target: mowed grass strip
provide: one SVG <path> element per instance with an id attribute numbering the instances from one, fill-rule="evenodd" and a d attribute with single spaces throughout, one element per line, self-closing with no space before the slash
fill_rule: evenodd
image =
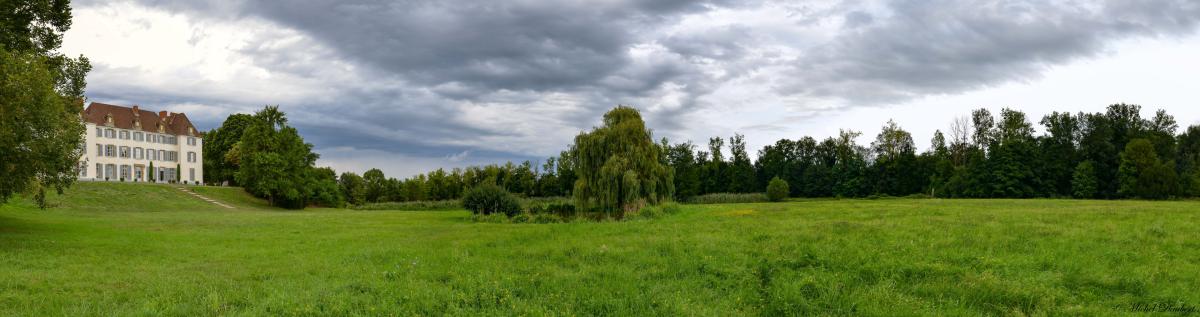
<path id="1" fill-rule="evenodd" d="M 296 212 L 270 209 L 227 188 L 201 193 L 239 208 L 230 210 L 199 200 L 173 188 L 161 185 L 80 183 L 64 197 L 54 197 L 60 207 L 42 212 L 23 200 L 0 207 L 0 315 L 440 315 L 444 314 L 621 315 L 1106 315 L 1156 311 L 1172 314 L 1200 307 L 1200 202 L 1027 200 L 817 200 L 770 204 L 686 205 L 681 213 L 655 220 L 599 223 L 521 224 L 472 223 L 466 211 L 394 212 L 317 209 Z"/>

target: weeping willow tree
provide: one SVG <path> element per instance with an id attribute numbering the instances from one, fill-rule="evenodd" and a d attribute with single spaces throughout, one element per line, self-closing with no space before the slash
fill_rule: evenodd
<path id="1" fill-rule="evenodd" d="M 602 212 L 609 216 L 621 217 L 647 204 L 656 204 L 672 197 L 674 190 L 672 170 L 663 161 L 663 149 L 652 140 L 652 132 L 646 128 L 639 112 L 631 107 L 619 106 L 604 115 L 602 126 L 594 128 L 591 132 L 578 134 L 570 151 L 578 178 L 574 186 L 573 196 L 577 210 Z"/>

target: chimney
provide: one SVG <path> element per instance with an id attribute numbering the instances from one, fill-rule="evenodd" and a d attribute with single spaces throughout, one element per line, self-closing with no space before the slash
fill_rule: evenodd
<path id="1" fill-rule="evenodd" d="M 140 114 L 139 110 L 139 106 L 138 105 L 134 105 L 133 104 L 132 109 L 134 116 L 138 116 Z"/>
<path id="2" fill-rule="evenodd" d="M 160 111 L 159 114 L 160 120 L 165 120 L 169 113 L 170 112 L 164 111 Z"/>

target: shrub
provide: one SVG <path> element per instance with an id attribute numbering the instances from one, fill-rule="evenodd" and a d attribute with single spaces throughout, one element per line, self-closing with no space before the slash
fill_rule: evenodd
<path id="1" fill-rule="evenodd" d="M 533 217 L 528 213 L 519 213 L 516 215 L 512 216 L 511 221 L 514 223 L 530 223 Z"/>
<path id="2" fill-rule="evenodd" d="M 398 202 L 392 202 L 370 203 L 352 206 L 352 208 L 358 210 L 453 210 L 462 208 L 464 204 L 459 200 L 441 200 L 437 201 L 420 201 Z"/>
<path id="3" fill-rule="evenodd" d="M 782 201 L 788 196 L 789 190 L 789 184 L 785 181 L 779 177 L 775 177 L 769 181 L 766 195 L 768 200 L 773 202 L 777 202 Z"/>
<path id="4" fill-rule="evenodd" d="M 575 207 L 573 201 L 564 197 L 540 197 L 538 198 L 527 198 L 523 200 L 525 207 L 525 211 L 533 215 L 546 214 L 551 214 L 566 218 L 575 216 Z"/>
<path id="5" fill-rule="evenodd" d="M 516 197 L 502 188 L 494 184 L 484 184 L 473 187 L 465 193 L 462 199 L 462 206 L 475 214 L 488 215 L 496 213 L 501 213 L 510 216 L 515 215 L 521 211 L 521 203 Z"/>
<path id="6" fill-rule="evenodd" d="M 546 223 L 556 223 L 563 222 L 564 218 L 561 217 L 555 214 L 543 213 L 541 214 L 534 214 L 531 219 L 533 223 L 545 224 Z"/>
<path id="7" fill-rule="evenodd" d="M 634 218 L 643 219 L 653 219 L 677 213 L 681 210 L 679 204 L 672 202 L 666 202 L 658 205 L 647 206 L 639 210 L 636 214 Z"/>
<path id="8" fill-rule="evenodd" d="M 714 204 L 737 203 L 754 203 L 767 201 L 766 195 L 762 193 L 714 193 L 691 197 L 688 202 L 694 204 Z"/>
<path id="9" fill-rule="evenodd" d="M 509 223 L 510 221 L 509 217 L 503 214 L 498 213 L 483 215 L 485 214 L 476 214 L 472 215 L 471 219 L 476 222 L 495 223 Z"/>

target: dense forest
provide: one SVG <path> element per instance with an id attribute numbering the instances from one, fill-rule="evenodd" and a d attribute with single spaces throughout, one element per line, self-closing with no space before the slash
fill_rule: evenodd
<path id="1" fill-rule="evenodd" d="M 1177 135 L 1178 125 L 1173 117 L 1160 109 L 1152 118 L 1143 118 L 1138 105 L 1114 104 L 1101 113 L 1050 113 L 1039 121 L 1045 133 L 1036 134 L 1034 123 L 1022 112 L 1004 108 L 997 116 L 986 109 L 976 110 L 951 122 L 949 131 L 936 131 L 927 151 L 918 152 L 911 134 L 890 120 L 869 145 L 855 142 L 861 133 L 844 130 L 837 135 L 820 140 L 809 136 L 780 140 L 759 150 L 752 161 L 743 135 L 711 139 L 702 147 L 691 142 L 672 143 L 662 138 L 655 146 L 658 160 L 670 168 L 674 199 L 682 201 L 694 196 L 715 193 L 762 193 L 775 176 L 787 182 L 790 197 L 829 197 L 922 196 L 956 198 L 1024 198 L 1045 197 L 1111 199 L 1127 198 L 1164 199 L 1200 196 L 1200 126 L 1193 126 Z M 529 161 L 433 171 L 405 179 L 389 177 L 376 168 L 360 175 L 345 171 L 336 178 L 344 201 L 353 204 L 377 202 L 457 199 L 468 188 L 484 183 L 498 184 L 510 192 L 530 197 L 571 195 L 579 175 L 575 165 L 580 161 L 571 148 L 538 164 Z M 205 148 L 205 154 L 216 156 L 205 172 L 208 179 L 236 182 L 227 161 L 214 160 L 229 151 Z M 218 147 L 230 141 L 206 140 L 205 145 Z M 232 118 L 235 126 L 246 118 Z M 209 133 L 206 137 L 219 137 L 221 133 Z"/>

